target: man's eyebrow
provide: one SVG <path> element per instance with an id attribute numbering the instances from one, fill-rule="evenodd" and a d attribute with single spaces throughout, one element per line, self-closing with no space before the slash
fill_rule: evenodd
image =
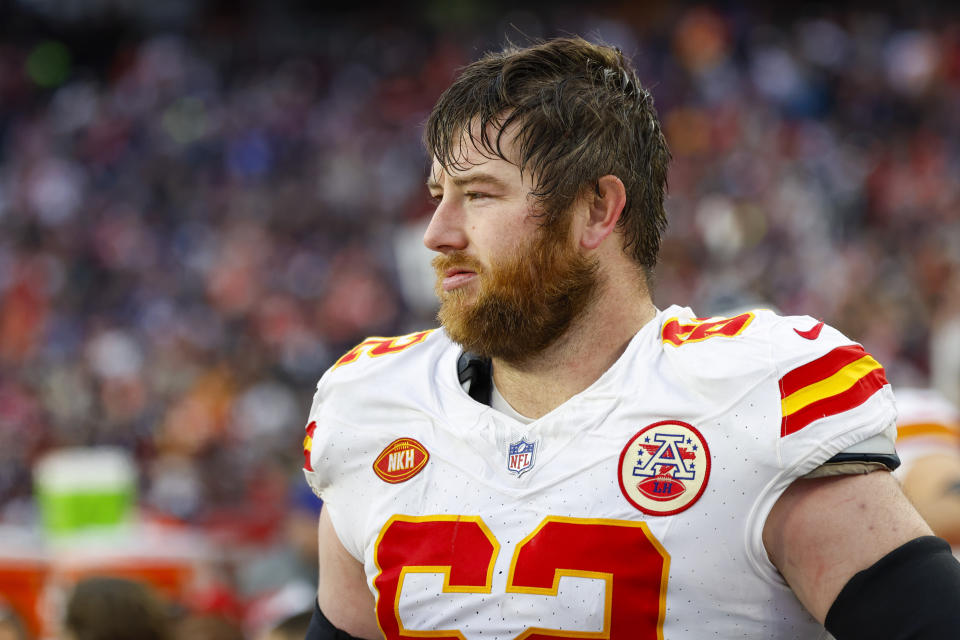
<path id="1" fill-rule="evenodd" d="M 484 183 L 502 187 L 506 186 L 503 180 L 491 174 L 484 172 L 478 172 L 463 176 L 451 177 L 451 182 L 458 187 L 462 187 L 470 184 L 479 183 Z"/>
<path id="2" fill-rule="evenodd" d="M 455 186 L 462 187 L 476 183 L 484 183 L 499 187 L 506 187 L 506 183 L 499 178 L 491 174 L 484 172 L 477 172 L 462 176 L 451 177 L 450 180 Z M 427 189 L 442 189 L 442 184 L 432 177 L 427 180 Z"/>

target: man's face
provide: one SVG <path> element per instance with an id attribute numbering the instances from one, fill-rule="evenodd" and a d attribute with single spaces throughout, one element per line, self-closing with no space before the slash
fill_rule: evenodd
<path id="1" fill-rule="evenodd" d="M 424 238 L 425 245 L 440 254 L 432 261 L 437 273 L 436 289 L 441 305 L 438 316 L 450 337 L 468 351 L 520 365 L 552 344 L 586 308 L 597 286 L 596 260 L 585 257 L 570 235 L 570 217 L 565 215 L 557 226 L 541 227 L 542 218 L 536 217 L 535 202 L 529 195 L 534 186 L 529 175 L 521 175 L 517 166 L 500 158 L 489 158 L 470 146 L 456 166 L 444 170 L 435 159 L 428 186 L 438 205 Z"/>

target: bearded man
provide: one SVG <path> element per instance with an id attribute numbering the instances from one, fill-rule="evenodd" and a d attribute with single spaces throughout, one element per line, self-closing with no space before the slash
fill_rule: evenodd
<path id="1" fill-rule="evenodd" d="M 439 100 L 426 126 L 426 146 L 433 159 L 427 186 L 437 205 L 423 241 L 434 252 L 442 329 L 393 338 L 369 338 L 341 358 L 320 380 L 307 427 L 304 472 L 325 505 L 321 515 L 318 603 L 308 638 L 594 638 L 658 640 L 826 637 L 824 625 L 838 638 L 960 638 L 960 567 L 903 495 L 889 471 L 896 466 L 894 400 L 882 368 L 862 347 L 813 317 L 782 317 L 760 309 L 725 318 L 700 318 L 684 307 L 655 308 L 649 282 L 666 222 L 664 199 L 669 155 L 650 96 L 620 51 L 572 37 L 487 55 L 466 68 Z"/>

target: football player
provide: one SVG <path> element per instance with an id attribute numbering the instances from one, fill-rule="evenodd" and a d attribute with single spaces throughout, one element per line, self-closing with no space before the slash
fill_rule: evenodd
<path id="1" fill-rule="evenodd" d="M 433 161 L 427 185 L 437 205 L 423 241 L 434 252 L 442 328 L 394 338 L 369 338 L 340 358 L 321 380 L 311 409 L 304 448 L 306 479 L 326 504 L 321 514 L 318 601 L 308 638 L 563 638 L 658 639 L 826 637 L 825 626 L 839 639 L 960 637 L 960 567 L 944 541 L 934 536 L 888 471 L 896 466 L 894 400 L 882 367 L 863 347 L 812 317 L 783 317 L 761 310 L 704 319 L 683 306 L 654 307 L 649 284 L 666 221 L 664 202 L 669 154 L 651 98 L 622 52 L 574 37 L 487 55 L 467 67 L 439 100 L 426 125 L 425 142 Z"/>
<path id="2" fill-rule="evenodd" d="M 960 411 L 940 393 L 932 389 L 898 388 L 896 394 L 898 432 L 896 446 L 902 464 L 894 474 L 902 482 L 904 492 L 936 534 L 949 542 L 956 549 L 960 548 Z"/>

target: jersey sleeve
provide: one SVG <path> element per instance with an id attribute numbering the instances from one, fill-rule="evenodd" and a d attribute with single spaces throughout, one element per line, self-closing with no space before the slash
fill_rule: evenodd
<path id="1" fill-rule="evenodd" d="M 778 318 L 770 327 L 771 358 L 777 380 L 780 408 L 778 454 L 782 468 L 795 478 L 805 475 L 837 454 L 855 448 L 857 444 L 877 436 L 885 437 L 892 443 L 896 414 L 892 391 L 881 364 L 859 344 L 854 342 L 835 329 L 808 316 Z"/>
<path id="2" fill-rule="evenodd" d="M 358 560 L 363 561 L 364 542 L 362 535 L 369 517 L 367 506 L 378 487 L 371 464 L 393 437 L 392 432 L 410 414 L 402 398 L 408 395 L 409 380 L 419 378 L 413 373 L 433 331 L 423 331 L 394 338 L 368 338 L 342 356 L 324 375 L 318 383 L 307 421 L 304 443 L 304 476 L 311 489 L 322 499 L 341 543 Z"/>
<path id="3" fill-rule="evenodd" d="M 331 402 L 325 402 L 330 391 L 325 384 L 325 380 L 321 380 L 314 398 L 309 416 L 304 443 L 304 463 L 303 472 L 308 485 L 323 501 L 323 508 L 327 510 L 338 538 L 351 555 L 361 562 L 363 555 L 363 543 L 358 533 L 362 530 L 363 514 L 362 503 L 358 498 L 366 492 L 363 460 L 368 460 L 376 443 L 365 431 L 356 429 L 342 420 L 331 409 Z"/>
<path id="4" fill-rule="evenodd" d="M 767 341 L 770 351 L 771 375 L 776 384 L 770 388 L 770 403 L 778 405 L 779 424 L 769 425 L 775 440 L 775 471 L 766 487 L 753 503 L 747 522 L 747 543 L 752 563 L 759 573 L 771 582 L 782 583 L 782 577 L 767 557 L 762 538 L 765 522 L 776 501 L 794 481 L 807 475 L 841 452 L 852 450 L 859 444 L 878 437 L 891 446 L 895 433 L 896 411 L 891 388 L 886 379 L 883 366 L 860 345 L 833 328 L 809 316 L 783 317 L 769 318 Z"/>
<path id="5" fill-rule="evenodd" d="M 892 393 L 882 366 L 862 346 L 826 324 L 809 316 L 783 317 L 762 308 L 730 318 L 694 318 L 688 309 L 676 309 L 676 318 L 671 310 L 661 332 L 665 355 L 680 374 L 686 388 L 704 398 L 714 415 L 731 415 L 741 423 L 726 426 L 739 437 L 738 453 L 768 480 L 748 505 L 744 533 L 751 563 L 758 573 L 773 583 L 782 584 L 782 579 L 767 557 L 761 536 L 767 517 L 780 495 L 793 483 L 837 455 L 877 436 L 892 444 L 896 414 Z"/>
<path id="6" fill-rule="evenodd" d="M 666 312 L 661 331 L 664 354 L 679 375 L 686 390 L 702 397 L 714 413 L 735 410 L 749 426 L 751 439 L 741 445 L 750 462 L 769 467 L 790 480 L 801 477 L 839 453 L 882 433 L 892 449 L 895 414 L 892 394 L 882 366 L 862 346 L 826 324 L 808 316 L 783 317 L 762 308 L 728 318 L 695 318 L 689 309 L 672 308 Z"/>

